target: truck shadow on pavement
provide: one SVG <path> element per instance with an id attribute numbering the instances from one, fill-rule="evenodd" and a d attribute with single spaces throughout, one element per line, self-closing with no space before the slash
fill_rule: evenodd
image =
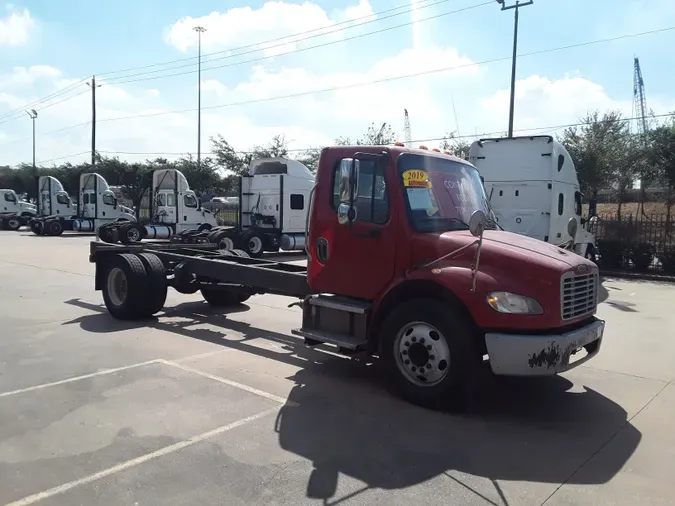
<path id="1" fill-rule="evenodd" d="M 495 505 L 509 504 L 507 497 L 522 493 L 522 484 L 503 483 L 512 481 L 557 484 L 567 483 L 589 485 L 606 483 L 618 473 L 638 447 L 642 435 L 628 420 L 626 411 L 618 404 L 589 387 L 573 383 L 562 376 L 535 380 L 498 379 L 487 374 L 479 402 L 470 414 L 452 415 L 422 409 L 399 400 L 385 391 L 374 364 L 357 360 L 349 360 L 304 346 L 298 339 L 231 319 L 220 310 L 214 310 L 204 303 L 185 303 L 169 309 L 158 318 L 137 322 L 120 322 L 111 318 L 104 307 L 74 299 L 65 302 L 95 312 L 65 323 L 78 325 L 87 332 L 106 333 L 137 327 L 149 327 L 212 343 L 297 367 L 295 374 L 287 378 L 295 383 L 275 422 L 279 447 L 303 459 L 288 462 L 264 488 L 279 486 L 281 493 L 288 490 L 289 476 L 309 473 L 305 496 L 324 500 L 324 504 L 335 504 L 372 489 L 399 490 L 422 484 L 434 478 L 441 479 L 439 493 L 466 498 L 459 503 L 472 502 L 478 498 Z M 362 481 L 363 487 L 346 495 L 338 487 L 340 474 Z M 259 339 L 268 340 L 286 353 L 247 343 Z M 545 490 L 536 489 L 544 496 L 535 500 L 539 504 L 557 489 L 553 485 Z M 207 324 L 224 330 L 193 329 L 196 324 Z"/>

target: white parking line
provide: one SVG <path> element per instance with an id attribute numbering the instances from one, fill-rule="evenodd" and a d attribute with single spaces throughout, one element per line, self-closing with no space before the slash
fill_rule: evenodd
<path id="1" fill-rule="evenodd" d="M 160 362 L 158 359 L 111 369 L 105 369 L 97 372 L 48 383 L 0 393 L 0 398 L 18 394 L 60 385 L 78 381 L 89 378 L 113 373 L 129 369 L 141 367 Z"/>
<path id="2" fill-rule="evenodd" d="M 23 498 L 8 504 L 5 506 L 26 506 L 37 502 L 63 493 L 76 487 L 97 481 L 101 479 L 160 457 L 170 454 L 246 424 L 265 417 L 279 410 L 280 405 L 256 414 L 203 433 L 185 440 L 165 447 L 158 450 L 127 461 L 90 475 L 84 477 Z"/>
<path id="3" fill-rule="evenodd" d="M 186 366 L 175 362 L 164 360 L 158 360 L 159 363 L 179 368 L 185 371 L 205 377 L 213 380 L 245 391 L 283 404 L 297 406 L 297 404 L 284 398 L 234 381 Z"/>

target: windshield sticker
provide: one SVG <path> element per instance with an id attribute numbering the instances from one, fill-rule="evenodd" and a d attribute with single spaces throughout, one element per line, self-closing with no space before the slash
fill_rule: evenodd
<path id="1" fill-rule="evenodd" d="M 416 169 L 406 171 L 402 174 L 404 187 L 419 188 L 431 188 L 432 186 L 431 182 L 428 175 L 425 171 Z"/>

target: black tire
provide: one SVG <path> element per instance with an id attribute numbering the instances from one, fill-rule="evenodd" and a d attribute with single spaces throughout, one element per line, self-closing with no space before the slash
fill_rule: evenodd
<path id="1" fill-rule="evenodd" d="M 254 258 L 258 258 L 263 255 L 264 249 L 264 240 L 261 234 L 254 230 L 249 230 L 242 236 L 241 241 L 241 247 L 250 257 Z"/>
<path id="2" fill-rule="evenodd" d="M 105 304 L 109 312 L 114 318 L 122 320 L 134 320 L 145 316 L 147 311 L 148 277 L 142 261 L 138 256 L 131 254 L 118 254 L 110 257 L 103 267 L 103 296 Z M 120 287 L 118 283 L 126 286 Z"/>
<path id="3" fill-rule="evenodd" d="M 64 230 L 62 223 L 58 220 L 49 220 L 45 229 L 46 235 L 53 236 L 58 236 L 62 234 Z"/>
<path id="4" fill-rule="evenodd" d="M 38 220 L 32 220 L 29 222 L 29 226 L 32 232 L 37 235 L 42 235 L 43 233 L 43 222 Z"/>
<path id="5" fill-rule="evenodd" d="M 159 257 L 151 253 L 139 253 L 138 256 L 142 262 L 148 277 L 148 297 L 146 301 L 146 315 L 151 316 L 162 310 L 165 304 L 167 296 L 168 286 L 165 267 Z"/>
<path id="6" fill-rule="evenodd" d="M 21 227 L 21 220 L 20 218 L 16 216 L 11 216 L 13 217 L 6 218 L 5 221 L 5 225 L 6 229 L 14 231 L 18 231 Z"/>
<path id="7" fill-rule="evenodd" d="M 219 307 L 227 307 L 236 306 L 244 302 L 250 298 L 250 294 L 230 290 L 202 288 L 200 291 L 205 300 L 212 306 Z"/>
<path id="8" fill-rule="evenodd" d="M 450 305 L 431 299 L 418 299 L 402 303 L 392 310 L 382 325 L 380 335 L 380 357 L 388 386 L 395 394 L 412 403 L 426 408 L 459 411 L 465 409 L 473 396 L 479 383 L 482 358 L 475 340 L 476 336 L 472 324 Z M 412 346 L 421 346 L 422 355 L 427 353 L 426 349 L 430 343 L 423 344 L 424 334 L 416 336 L 419 331 L 415 330 L 404 338 L 403 346 L 410 342 L 410 360 L 405 358 L 406 348 L 399 354 L 397 343 L 397 335 L 411 322 L 422 322 L 438 330 L 439 335 L 435 339 L 430 331 L 428 339 L 435 341 L 432 345 L 437 346 L 445 342 L 449 351 L 449 359 L 442 368 L 444 360 L 438 361 L 439 357 L 428 355 L 428 362 L 421 367 L 426 372 L 418 377 L 428 374 L 427 367 L 431 364 L 440 371 L 447 368 L 447 373 L 436 384 L 425 386 L 413 383 L 411 378 L 414 372 L 404 373 L 400 368 L 406 368 L 406 360 L 409 368 L 414 369 L 415 361 L 412 357 Z M 424 362 L 424 357 L 420 361 L 419 353 L 415 353 L 418 362 Z M 401 357 L 400 366 L 397 354 Z M 420 340 L 413 342 L 413 338 Z"/>
<path id="9" fill-rule="evenodd" d="M 119 240 L 124 244 L 135 244 L 141 242 L 144 235 L 144 230 L 139 224 L 135 223 L 129 222 L 120 227 L 119 232 Z"/>

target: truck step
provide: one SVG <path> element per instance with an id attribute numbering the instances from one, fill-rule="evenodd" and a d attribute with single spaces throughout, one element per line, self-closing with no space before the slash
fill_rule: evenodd
<path id="1" fill-rule="evenodd" d="M 294 335 L 304 338 L 307 345 L 316 345 L 322 343 L 331 344 L 347 350 L 354 351 L 361 348 L 365 348 L 367 343 L 365 340 L 357 337 L 330 333 L 314 330 L 310 331 L 301 329 L 294 329 L 290 331 Z"/>
<path id="2" fill-rule="evenodd" d="M 308 302 L 310 305 L 328 308 L 356 314 L 365 314 L 371 309 L 372 304 L 369 302 L 339 296 L 329 295 L 317 295 L 309 298 Z"/>

